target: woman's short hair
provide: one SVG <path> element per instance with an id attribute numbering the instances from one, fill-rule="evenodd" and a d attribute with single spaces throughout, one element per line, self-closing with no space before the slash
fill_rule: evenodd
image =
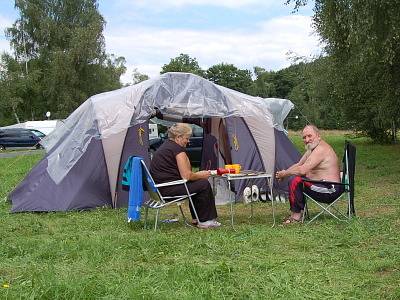
<path id="1" fill-rule="evenodd" d="M 189 124 L 183 123 L 174 123 L 168 130 L 168 138 L 172 140 L 179 136 L 191 136 L 192 132 L 192 128 Z"/>

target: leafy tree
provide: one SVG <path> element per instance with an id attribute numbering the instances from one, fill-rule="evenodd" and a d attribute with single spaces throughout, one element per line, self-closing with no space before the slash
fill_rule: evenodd
<path id="1" fill-rule="evenodd" d="M 272 97 L 287 98 L 290 92 L 302 79 L 302 69 L 300 65 L 293 65 L 289 67 L 278 71 L 267 71 L 264 69 L 259 67 L 255 67 L 254 71 L 256 78 L 253 83 L 252 94 L 257 96 L 264 97 Z"/>
<path id="2" fill-rule="evenodd" d="M 137 69 L 136 67 L 133 71 L 132 75 L 133 79 L 133 84 L 136 84 L 149 79 L 149 76 L 145 74 L 140 73 Z"/>
<path id="3" fill-rule="evenodd" d="M 337 103 L 336 107 L 341 108 L 350 126 L 364 132 L 377 141 L 385 142 L 390 140 L 395 141 L 397 131 L 400 125 L 400 104 L 398 100 L 400 93 L 400 40 L 397 35 L 400 30 L 400 2 L 392 0 L 384 1 L 364 0 L 345 0 L 341 1 L 329 0 L 316 0 L 314 10 L 314 25 L 321 36 L 326 45 L 325 50 L 331 60 L 330 69 L 326 71 L 332 75 L 333 89 Z M 289 1 L 287 3 L 295 3 L 295 9 L 308 1 Z"/>
<path id="4" fill-rule="evenodd" d="M 161 74 L 169 72 L 183 72 L 195 74 L 203 77 L 204 75 L 204 71 L 200 68 L 196 58 L 192 58 L 187 54 L 180 54 L 179 56 L 172 59 L 170 61 L 168 64 L 163 65 L 162 69 L 160 73 Z"/>
<path id="5" fill-rule="evenodd" d="M 302 118 L 306 117 L 308 122 L 311 122 L 321 128 L 332 129 L 345 128 L 347 124 L 344 119 L 340 108 L 336 107 L 337 103 L 334 91 L 334 79 L 336 75 L 331 73 L 331 61 L 329 57 L 322 57 L 310 62 L 297 64 L 299 76 L 296 84 L 287 97 L 292 100 L 297 106 L 292 114 L 300 114 L 301 118 L 297 122 L 302 125 L 306 124 Z"/>
<path id="6" fill-rule="evenodd" d="M 20 122 L 20 117 L 24 117 L 20 110 L 26 111 L 28 116 L 33 114 L 33 108 L 39 106 L 37 99 L 40 92 L 39 90 L 38 79 L 40 76 L 40 71 L 34 70 L 27 74 L 23 71 L 20 63 L 9 55 L 7 54 L 3 54 L 0 59 L 1 64 L 0 67 L 0 106 L 3 113 L 2 119 L 5 123 L 3 125 L 13 122 L 14 117 L 15 118 L 14 122 Z"/>
<path id="7" fill-rule="evenodd" d="M 15 0 L 15 6 L 21 15 L 11 27 L 5 30 L 16 55 L 16 60 L 20 65 L 19 78 L 24 82 L 26 94 L 18 97 L 22 101 L 16 106 L 23 119 L 42 118 L 45 112 L 50 110 L 55 118 L 64 118 L 91 95 L 112 89 L 118 88 L 122 85 L 119 80 L 121 74 L 125 72 L 125 59 L 121 57 L 116 58 L 105 53 L 105 46 L 103 32 L 105 21 L 98 11 L 98 5 L 96 0 L 75 0 L 71 1 L 57 0 Z M 12 93 L 16 97 L 20 94 Z"/>
<path id="8" fill-rule="evenodd" d="M 206 78 L 215 83 L 225 87 L 245 93 L 249 93 L 252 85 L 251 71 L 247 70 L 243 70 L 239 69 L 232 64 L 226 64 L 222 63 L 210 67 L 206 72 Z"/>
<path id="9" fill-rule="evenodd" d="M 256 79 L 253 81 L 252 86 L 250 90 L 250 94 L 256 96 L 262 97 L 265 98 L 272 97 L 276 97 L 276 89 L 274 77 L 275 76 L 275 72 L 271 71 L 267 71 L 263 68 L 259 67 L 255 66 L 257 67 L 254 67 L 254 72 Z"/>

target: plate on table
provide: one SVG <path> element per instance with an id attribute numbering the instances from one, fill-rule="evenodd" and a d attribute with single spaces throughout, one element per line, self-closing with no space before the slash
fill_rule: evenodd
<path id="1" fill-rule="evenodd" d="M 225 174 L 223 175 L 233 177 L 248 176 L 255 176 L 261 174 L 263 174 L 264 173 L 260 171 L 248 170 L 242 170 L 240 173 L 236 174 L 237 173 L 233 174 L 229 173 L 230 174 Z"/>

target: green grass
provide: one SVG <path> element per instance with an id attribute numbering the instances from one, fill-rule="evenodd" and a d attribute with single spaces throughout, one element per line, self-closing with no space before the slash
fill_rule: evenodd
<path id="1" fill-rule="evenodd" d="M 400 293 L 400 173 L 400 145 L 375 146 L 366 138 L 351 139 L 357 147 L 356 207 L 358 216 L 349 223 L 340 223 L 327 217 L 309 226 L 298 225 L 286 227 L 278 226 L 271 228 L 272 216 L 269 204 L 259 203 L 255 206 L 254 218 L 248 219 L 250 208 L 240 204 L 235 207 L 237 231 L 233 231 L 229 225 L 229 215 L 227 207 L 217 207 L 224 227 L 214 230 L 201 230 L 185 227 L 180 224 L 163 224 L 158 232 L 141 229 L 142 224 L 126 224 L 126 209 L 99 209 L 87 212 L 49 213 L 29 213 L 9 214 L 10 204 L 6 202 L 6 196 L 40 158 L 36 156 L 0 159 L 0 299 L 28 298 L 49 299 L 134 299 L 139 298 L 234 299 L 400 299 Z M 343 152 L 344 136 L 331 134 L 325 137 L 332 144 L 340 157 Z M 284 218 L 288 212 L 288 204 L 277 204 L 277 220 Z M 293 137 L 295 144 L 302 148 L 300 137 Z"/>

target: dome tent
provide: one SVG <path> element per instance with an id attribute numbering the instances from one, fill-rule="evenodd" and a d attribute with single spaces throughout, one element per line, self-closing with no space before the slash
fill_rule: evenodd
<path id="1" fill-rule="evenodd" d="M 185 73 L 167 73 L 135 85 L 90 97 L 67 118 L 63 124 L 42 141 L 47 152 L 45 156 L 31 171 L 9 196 L 12 203 L 12 212 L 31 211 L 60 211 L 88 209 L 101 206 L 126 207 L 128 200 L 128 193 L 122 189 L 121 180 L 123 165 L 129 156 L 134 155 L 143 156 L 148 164 L 148 122 L 150 117 L 156 115 L 165 119 L 181 120 L 200 123 L 204 129 L 202 168 L 214 168 L 233 162 L 241 164 L 243 169 L 259 170 L 273 173 L 276 168 L 286 168 L 300 158 L 299 154 L 282 131 L 282 122 L 293 105 L 289 100 L 279 99 L 264 99 L 247 95 L 215 84 L 196 75 Z M 238 194 L 244 189 L 243 183 L 239 182 L 234 186 Z M 271 113 L 271 104 L 274 108 Z"/>

